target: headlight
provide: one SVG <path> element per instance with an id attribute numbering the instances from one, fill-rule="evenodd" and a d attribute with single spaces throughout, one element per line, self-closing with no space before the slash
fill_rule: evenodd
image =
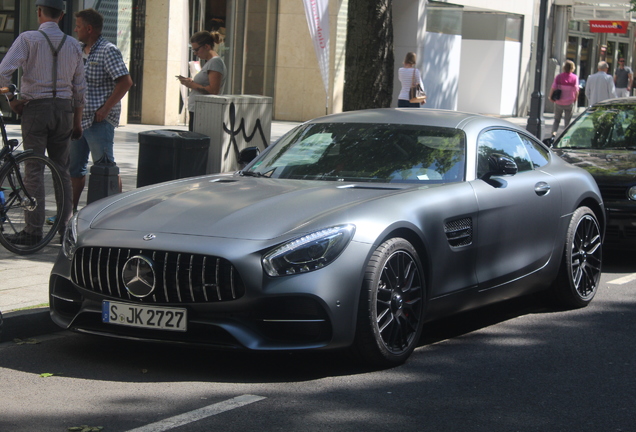
<path id="1" fill-rule="evenodd" d="M 356 228 L 352 225 L 348 224 L 324 229 L 301 237 L 286 243 L 276 248 L 265 255 L 262 260 L 263 267 L 269 276 L 279 276 L 310 272 L 325 267 L 336 259 L 346 247 L 353 236 Z"/>
<path id="2" fill-rule="evenodd" d="M 71 261 L 76 250 L 77 237 L 78 217 L 78 213 L 76 213 L 70 220 L 66 228 L 62 244 L 62 249 L 65 256 Z"/>
<path id="3" fill-rule="evenodd" d="M 629 189 L 627 194 L 629 199 L 634 200 L 636 200 L 636 185 L 634 186 L 633 186 Z"/>

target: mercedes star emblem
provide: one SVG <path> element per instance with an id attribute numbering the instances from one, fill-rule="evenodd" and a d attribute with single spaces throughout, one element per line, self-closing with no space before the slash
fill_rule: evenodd
<path id="1" fill-rule="evenodd" d="M 122 272 L 122 277 L 126 290 L 133 296 L 139 298 L 143 298 L 152 294 L 155 288 L 156 278 L 152 260 L 141 255 L 137 255 L 130 258 L 124 265 Z"/>

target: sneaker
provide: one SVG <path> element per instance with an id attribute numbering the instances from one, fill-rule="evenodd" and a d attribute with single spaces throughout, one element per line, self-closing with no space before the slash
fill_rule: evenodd
<path id="1" fill-rule="evenodd" d="M 37 235 L 28 233 L 23 230 L 16 234 L 11 235 L 7 235 L 6 238 L 9 242 L 16 245 L 29 246 L 33 246 L 39 243 L 42 239 L 42 235 Z"/>
<path id="2" fill-rule="evenodd" d="M 57 216 L 55 215 L 46 219 L 46 224 L 49 225 L 53 225 L 55 223 Z"/>

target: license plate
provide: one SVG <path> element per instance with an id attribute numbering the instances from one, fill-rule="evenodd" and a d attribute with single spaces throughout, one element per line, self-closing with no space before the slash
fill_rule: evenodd
<path id="1" fill-rule="evenodd" d="M 176 331 L 187 331 L 187 310 L 183 308 L 175 308 L 155 306 L 145 306 L 119 302 L 103 301 L 102 306 L 102 321 L 105 323 L 136 327 Z"/>

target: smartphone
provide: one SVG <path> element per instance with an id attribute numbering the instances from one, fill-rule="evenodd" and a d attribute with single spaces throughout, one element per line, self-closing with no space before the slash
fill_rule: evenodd
<path id="1" fill-rule="evenodd" d="M 180 75 L 178 75 L 174 77 L 177 77 L 175 78 L 181 79 L 186 78 Z"/>

